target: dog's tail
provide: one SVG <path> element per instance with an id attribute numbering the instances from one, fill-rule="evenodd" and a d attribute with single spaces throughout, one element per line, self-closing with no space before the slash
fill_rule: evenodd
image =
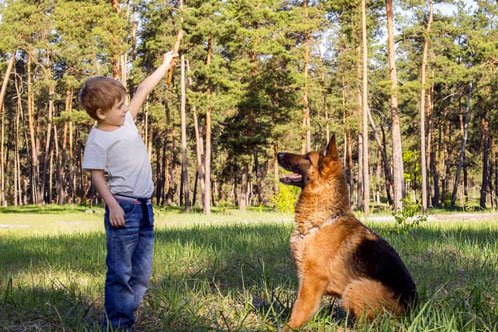
<path id="1" fill-rule="evenodd" d="M 359 278 L 348 284 L 342 296 L 344 308 L 354 316 L 358 318 L 363 317 L 369 319 L 373 319 L 378 315 L 386 311 L 396 316 L 402 315 L 405 310 L 404 306 L 400 303 L 396 294 L 390 289 L 378 281 L 366 278 Z"/>

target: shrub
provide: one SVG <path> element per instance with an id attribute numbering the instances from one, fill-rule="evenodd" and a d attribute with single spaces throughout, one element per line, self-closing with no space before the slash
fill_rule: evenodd
<path id="1" fill-rule="evenodd" d="M 426 221 L 428 217 L 424 214 L 420 215 L 418 213 L 421 209 L 420 205 L 404 198 L 403 203 L 403 208 L 394 211 L 393 216 L 399 232 L 406 232 L 411 229 L 415 228 L 420 224 Z"/>
<path id="2" fill-rule="evenodd" d="M 295 203 L 299 194 L 300 190 L 298 187 L 287 185 L 280 185 L 279 188 L 279 192 L 271 197 L 271 200 L 277 211 L 287 213 L 293 213 L 294 211 Z"/>

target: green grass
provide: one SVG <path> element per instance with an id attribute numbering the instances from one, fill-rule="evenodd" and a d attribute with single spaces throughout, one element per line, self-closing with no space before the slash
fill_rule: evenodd
<path id="1" fill-rule="evenodd" d="M 139 311 L 139 327 L 147 331 L 273 331 L 287 319 L 296 296 L 297 278 L 290 256 L 288 241 L 292 226 L 292 215 L 274 213 L 256 209 L 243 214 L 225 207 L 208 217 L 198 214 L 184 214 L 174 210 L 157 210 L 154 267 L 151 287 Z M 0 331 L 95 331 L 102 310 L 105 263 L 105 242 L 102 224 L 103 212 L 101 208 L 72 207 L 64 211 L 51 206 L 43 211 L 31 206 L 29 211 L 19 210 L 0 213 Z M 420 307 L 404 318 L 380 317 L 373 323 L 356 323 L 354 331 L 498 331 L 498 221 L 481 218 L 471 218 L 429 222 L 405 232 L 398 232 L 393 222 L 368 223 L 395 247 L 414 276 L 421 299 Z M 337 301 L 324 297 L 320 312 L 302 329 L 309 331 L 332 331 L 349 323 Z"/>

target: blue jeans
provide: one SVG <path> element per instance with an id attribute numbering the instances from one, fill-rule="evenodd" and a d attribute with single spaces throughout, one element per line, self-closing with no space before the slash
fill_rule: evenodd
<path id="1" fill-rule="evenodd" d="M 105 223 L 107 246 L 107 255 L 106 259 L 107 269 L 105 284 L 105 318 L 102 323 L 103 327 L 124 328 L 132 326 L 135 322 L 135 312 L 141 302 L 148 287 L 152 269 L 153 239 L 153 210 L 151 202 L 143 203 L 136 200 L 122 199 L 115 197 L 125 213 L 125 228 L 116 228 L 111 226 L 109 220 L 109 211 L 106 206 Z"/>

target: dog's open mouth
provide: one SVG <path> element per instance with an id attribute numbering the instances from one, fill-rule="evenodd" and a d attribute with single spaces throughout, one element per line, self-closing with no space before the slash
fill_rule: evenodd
<path id="1" fill-rule="evenodd" d="M 300 184 L 302 180 L 302 176 L 299 174 L 295 173 L 291 173 L 289 174 L 285 174 L 280 177 L 280 181 L 285 184 L 290 185 L 298 185 Z"/>

